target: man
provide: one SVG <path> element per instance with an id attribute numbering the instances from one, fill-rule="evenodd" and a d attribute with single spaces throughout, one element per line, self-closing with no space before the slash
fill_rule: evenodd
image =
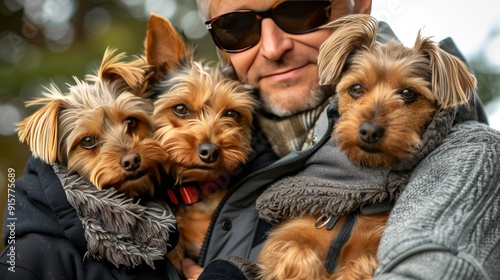
<path id="1" fill-rule="evenodd" d="M 289 33 L 283 31 L 284 26 L 279 26 L 270 18 L 264 18 L 261 23 L 254 19 L 255 30 L 262 30 L 250 35 L 251 39 L 245 39 L 247 32 L 233 31 L 240 36 L 232 39 L 240 44 L 249 41 L 247 45 L 221 51 L 223 56 L 233 65 L 239 77 L 242 81 L 259 86 L 263 109 L 267 116 L 269 121 L 261 120 L 262 129 L 266 130 L 266 135 L 272 138 L 271 142 L 284 140 L 286 143 L 273 143 L 279 156 L 283 156 L 294 150 L 299 150 L 310 127 L 321 110 L 320 105 L 324 103 L 332 91 L 318 88 L 318 78 L 316 62 L 319 46 L 333 32 L 327 29 L 315 30 L 322 24 L 350 13 L 369 13 L 371 8 L 371 1 L 313 1 L 309 3 L 302 1 L 290 1 L 281 5 L 275 6 L 274 13 L 293 13 L 289 16 L 298 22 L 306 22 L 305 26 L 290 26 Z M 239 9 L 265 10 L 279 1 L 203 1 L 198 1 L 201 11 L 209 18 L 215 18 L 220 15 Z M 300 128 L 296 128 L 294 122 L 288 119 L 303 119 L 305 114 L 308 118 Z M 224 36 L 220 36 L 219 41 L 214 36 L 216 44 L 222 48 L 227 47 L 219 43 L 231 45 L 232 41 L 224 42 Z M 217 26 L 224 19 L 212 22 L 212 34 L 217 34 Z M 286 131 L 294 135 L 287 135 L 287 140 L 280 134 Z M 275 126 L 277 122 L 280 127 L 279 133 L 275 134 Z M 325 8 L 330 14 L 330 18 L 325 12 Z M 309 18 L 316 18 L 312 22 Z M 289 34 L 297 32 L 301 34 Z"/>
<path id="2" fill-rule="evenodd" d="M 262 111 L 257 115 L 260 133 L 256 135 L 255 156 L 249 166 L 252 171 L 241 181 L 234 183 L 228 196 L 214 216 L 212 230 L 208 233 L 199 263 L 206 268 L 199 279 L 244 279 L 252 276 L 245 259 L 254 260 L 270 225 L 258 219 L 254 201 L 265 187 L 277 180 L 301 170 L 305 160 L 325 142 L 328 135 L 317 134 L 316 126 L 333 125 L 332 110 L 328 100 L 331 90 L 318 87 L 316 59 L 319 46 L 333 31 L 316 28 L 328 21 L 353 13 L 370 13 L 371 1 L 365 0 L 309 1 L 197 0 L 201 15 L 208 20 L 207 25 L 223 59 L 233 65 L 240 80 L 259 86 Z M 477 121 L 486 121 L 479 101 L 476 110 L 462 109 L 454 119 L 454 127 L 443 132 L 449 135 L 438 149 L 418 166 L 405 190 L 394 207 L 378 255 L 380 266 L 375 275 L 375 279 L 491 279 L 500 275 L 500 269 L 496 264 L 500 256 L 500 227 L 496 222 L 500 217 L 500 200 L 495 198 L 500 192 L 499 146 L 500 134 Z M 203 269 L 187 259 L 184 263 L 184 272 L 189 279 L 196 279 Z M 379 38 L 393 37 L 387 25 L 381 25 Z M 456 55 L 460 55 L 448 40 L 441 46 Z M 274 153 L 269 153 L 268 146 L 272 147 Z"/>

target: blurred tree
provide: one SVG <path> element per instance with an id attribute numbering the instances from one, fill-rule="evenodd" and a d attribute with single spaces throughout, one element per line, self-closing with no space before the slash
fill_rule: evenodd
<path id="1" fill-rule="evenodd" d="M 500 97 L 500 73 L 494 69 L 488 67 L 484 67 L 484 61 L 478 61 L 474 60 L 470 62 L 473 65 L 474 71 L 477 81 L 478 93 L 480 98 L 483 102 L 485 104 L 489 103 L 495 99 Z"/>

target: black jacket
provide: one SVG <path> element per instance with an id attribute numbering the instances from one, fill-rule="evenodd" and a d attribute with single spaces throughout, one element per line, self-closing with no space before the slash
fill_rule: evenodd
<path id="1" fill-rule="evenodd" d="M 87 250 L 87 243 L 82 222 L 75 209 L 70 204 L 60 180 L 54 171 L 52 167 L 35 158 L 30 158 L 24 173 L 17 181 L 14 190 L 15 208 L 6 213 L 3 230 L 3 240 L 5 247 L 0 256 L 0 279 L 164 279 L 168 279 L 167 262 L 160 260 L 154 262 L 155 270 L 145 263 L 132 267 L 122 265 L 116 266 L 106 260 L 98 260 L 85 254 Z"/>

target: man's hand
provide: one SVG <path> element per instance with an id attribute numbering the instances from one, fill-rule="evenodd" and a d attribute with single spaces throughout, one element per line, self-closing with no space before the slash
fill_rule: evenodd
<path id="1" fill-rule="evenodd" d="M 182 265 L 182 269 L 184 274 L 187 279 L 188 280 L 197 280 L 200 275 L 203 271 L 202 267 L 197 265 L 193 260 L 189 258 L 185 258 L 183 261 Z"/>

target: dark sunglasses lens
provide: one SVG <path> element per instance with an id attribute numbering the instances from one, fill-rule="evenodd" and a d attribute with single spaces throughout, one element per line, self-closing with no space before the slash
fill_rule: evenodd
<path id="1" fill-rule="evenodd" d="M 328 22 L 330 1 L 286 1 L 275 7 L 273 11 L 273 18 L 277 25 L 284 31 L 291 34 L 300 34 L 307 33 L 315 29 Z"/>
<path id="2" fill-rule="evenodd" d="M 234 51 L 248 48 L 258 43 L 260 39 L 260 23 L 256 15 L 252 12 L 235 12 L 220 16 L 219 18 L 212 22 L 212 35 L 217 44 L 223 49 L 229 51 L 233 50 Z"/>

